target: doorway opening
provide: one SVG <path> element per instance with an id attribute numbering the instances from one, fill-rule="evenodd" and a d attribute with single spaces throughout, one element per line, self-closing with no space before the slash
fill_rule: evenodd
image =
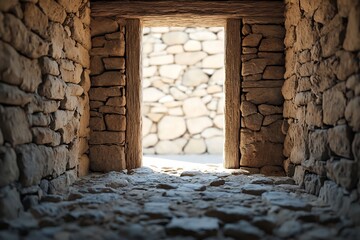
<path id="1" fill-rule="evenodd" d="M 224 82 L 225 78 L 224 59 L 224 27 L 145 27 L 143 28 L 142 45 L 142 90 L 143 94 L 142 109 L 142 133 L 143 159 L 145 164 L 149 161 L 162 161 L 165 165 L 175 163 L 208 163 L 221 165 L 223 161 L 224 137 Z"/>

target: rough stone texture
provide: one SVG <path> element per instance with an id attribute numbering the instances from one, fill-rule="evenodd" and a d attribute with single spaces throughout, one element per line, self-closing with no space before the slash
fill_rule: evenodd
<path id="1" fill-rule="evenodd" d="M 85 167 L 89 167 L 93 171 L 105 172 L 108 171 L 118 171 L 126 168 L 125 159 L 125 133 L 127 124 L 126 117 L 126 98 L 125 94 L 126 78 L 124 52 L 125 54 L 125 33 L 124 22 L 118 22 L 111 18 L 106 18 L 98 17 L 92 19 L 91 24 L 92 46 L 91 53 L 92 57 L 91 66 L 91 88 L 89 92 L 90 98 L 90 127 L 92 131 L 90 135 L 89 146 L 89 160 L 85 155 L 80 162 Z M 151 94 L 151 101 L 157 101 L 160 97 L 152 89 L 148 89 Z M 82 169 L 82 175 L 86 174 L 87 169 Z M 144 122 L 144 130 L 147 126 Z"/>
<path id="2" fill-rule="evenodd" d="M 140 239 L 286 239 L 359 239 L 359 228 L 353 225 L 349 219 L 332 210 L 315 196 L 307 194 L 288 177 L 265 177 L 261 175 L 250 175 L 244 170 L 235 171 L 222 169 L 219 164 L 205 164 L 201 167 L 191 167 L 183 162 L 171 167 L 163 167 L 157 162 L 152 162 L 144 167 L 130 171 L 111 172 L 104 174 L 92 174 L 73 184 L 68 193 L 53 192 L 53 194 L 42 197 L 38 204 L 38 192 L 40 188 L 25 190 L 30 193 L 34 203 L 29 211 L 21 215 L 0 230 L 0 238 L 5 239 L 32 238 L 33 237 L 55 239 L 70 236 L 77 239 L 91 238 L 106 239 Z M 20 207 L 20 193 L 13 187 L 0 188 L 0 194 L 5 197 L 0 199 L 0 213 L 17 217 Z M 72 182 L 70 170 L 56 181 L 42 181 L 41 189 L 49 188 L 53 190 L 61 188 L 64 183 Z M 331 191 L 337 190 L 327 180 L 324 185 Z M 346 201 L 338 198 L 334 198 L 330 200 L 346 205 Z M 223 185 L 211 186 L 214 181 L 222 181 Z M 353 212 L 357 214 L 357 204 L 352 202 Z M 319 197 L 326 199 L 331 197 L 321 192 Z"/>
<path id="3" fill-rule="evenodd" d="M 216 34 L 225 32 L 223 28 L 164 28 L 150 27 L 143 29 L 143 110 L 143 136 L 144 152 L 151 154 L 202 154 L 207 153 L 222 154 L 223 145 L 223 129 L 224 103 L 223 88 L 225 77 L 224 66 L 224 41 Z M 210 131 L 212 134 L 202 134 Z"/>
<path id="4" fill-rule="evenodd" d="M 26 209 L 39 202 L 40 197 L 49 193 L 49 188 L 40 189 L 41 182 L 60 183 L 65 190 L 77 176 L 77 159 L 86 154 L 86 150 L 80 153 L 78 141 L 85 142 L 89 135 L 88 126 L 88 87 L 82 79 L 88 66 L 89 58 L 89 44 L 90 40 L 89 21 L 81 21 L 90 17 L 88 5 L 89 1 L 71 1 L 40 0 L 38 1 L 2 1 L 0 9 L 0 58 L 1 62 L 0 73 L 0 114 L 1 184 L 1 192 L 0 196 L 1 206 L 0 214 L 2 219 L 17 217 L 22 208 Z M 65 175 L 71 176 L 72 181 L 63 181 Z M 82 131 L 78 131 L 80 124 Z"/>
<path id="5" fill-rule="evenodd" d="M 286 84 L 283 88 L 283 95 L 287 101 L 284 105 L 284 114 L 288 119 L 289 126 L 284 147 L 291 162 L 296 165 L 294 177 L 297 183 L 304 184 L 307 192 L 317 195 L 336 210 L 351 217 L 357 223 L 359 218 L 354 217 L 357 207 L 354 203 L 358 201 L 358 197 L 349 197 L 359 194 L 358 180 L 360 175 L 355 155 L 358 154 L 356 139 L 359 129 L 359 115 L 358 82 L 359 65 L 355 63 L 359 55 L 359 21 L 355 20 L 359 18 L 359 2 L 343 0 L 321 1 L 286 1 L 285 21 L 287 25 L 286 34 Z M 321 30 L 317 30 L 321 25 Z M 295 38 L 290 37 L 295 34 Z"/>

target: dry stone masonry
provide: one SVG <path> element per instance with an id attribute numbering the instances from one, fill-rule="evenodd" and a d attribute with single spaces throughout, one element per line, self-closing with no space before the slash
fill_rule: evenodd
<path id="1" fill-rule="evenodd" d="M 224 70 L 224 28 L 220 27 L 204 28 L 166 27 L 153 27 L 143 29 L 143 143 L 144 153 L 153 154 L 222 154 L 223 148 L 223 125 L 224 101 L 223 96 Z"/>
<path id="2" fill-rule="evenodd" d="M 286 36 L 285 40 L 286 50 L 286 64 L 285 81 L 282 92 L 285 99 L 284 108 L 284 116 L 288 121 L 287 133 L 284 144 L 285 166 L 288 175 L 293 176 L 297 183 L 304 186 L 309 193 L 317 195 L 323 200 L 331 204 L 335 209 L 348 214 L 359 223 L 360 215 L 359 195 L 360 191 L 360 132 L 360 40 L 359 30 L 360 6 L 359 1 L 313 1 L 295 0 L 286 2 Z"/>
<path id="3" fill-rule="evenodd" d="M 90 169 L 93 171 L 103 171 L 120 170 L 125 169 L 125 148 L 126 112 L 126 104 L 125 87 L 126 83 L 125 66 L 125 26 L 124 21 L 107 18 L 93 18 L 91 24 L 92 47 L 91 54 L 91 88 L 89 93 L 90 97 L 90 119 L 91 137 L 89 142 L 90 148 Z"/>
<path id="4" fill-rule="evenodd" d="M 234 69 L 238 78 L 241 74 L 241 106 L 237 113 L 241 113 L 240 150 L 240 169 L 226 170 L 214 165 L 206 165 L 204 169 L 185 170 L 186 166 L 129 169 L 141 162 L 135 150 L 138 137 L 129 144 L 126 138 L 140 125 L 139 88 L 140 33 L 138 16 L 114 16 L 109 9 L 96 13 L 108 17 L 90 16 L 91 6 L 101 6 L 100 1 L 76 0 L 1 0 L 0 5 L 0 239 L 81 239 L 98 237 L 102 239 L 167 239 L 171 238 L 188 239 L 360 239 L 360 209 L 360 0 L 285 0 L 285 19 L 262 17 L 239 17 L 226 22 L 241 31 L 241 73 Z M 144 144 L 148 153 L 162 153 L 170 141 L 178 147 L 177 153 L 211 153 L 222 146 L 222 86 L 223 82 L 222 39 L 223 30 L 219 28 L 200 28 L 196 31 L 182 28 L 156 28 L 145 30 L 150 44 L 144 44 L 145 88 L 144 127 Z M 231 17 L 234 11 L 226 9 L 221 1 L 207 1 L 213 11 L 218 6 Z M 76 179 L 89 173 L 89 169 L 108 173 L 90 175 L 75 183 Z M 181 11 L 188 11 L 199 20 L 199 9 L 188 10 L 185 5 Z M 279 1 L 260 1 L 262 8 L 270 3 L 280 7 Z M 168 127 L 185 115 L 180 127 Z M 240 34 L 226 40 L 232 45 Z M 253 173 L 288 176 L 267 177 Z M 206 2 L 194 0 L 197 6 Z"/>
<path id="5" fill-rule="evenodd" d="M 16 218 L 22 209 L 26 209 L 37 204 L 43 195 L 56 193 L 65 189 L 76 180 L 77 176 L 86 175 L 88 166 L 87 147 L 89 114 L 88 106 L 89 102 L 87 93 L 90 87 L 89 69 L 90 65 L 89 51 L 91 47 L 90 36 L 90 6 L 88 0 L 78 0 L 72 1 L 60 0 L 14 1 L 1 1 L 0 6 L 0 161 L 0 218 Z"/>
<path id="6" fill-rule="evenodd" d="M 284 46 L 283 42 L 285 31 L 283 23 L 283 19 L 256 19 L 258 20 L 244 18 L 242 21 L 242 54 L 241 58 L 242 64 L 241 74 L 242 78 L 241 87 L 241 117 L 240 151 L 241 153 L 240 166 L 254 173 L 260 173 L 274 175 L 284 175 L 283 164 L 283 147 L 284 135 L 282 131 L 283 119 L 283 97 L 281 93 L 281 88 L 283 84 L 284 69 Z"/>

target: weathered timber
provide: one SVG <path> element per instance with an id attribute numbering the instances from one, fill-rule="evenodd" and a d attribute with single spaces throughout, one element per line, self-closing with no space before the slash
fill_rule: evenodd
<path id="1" fill-rule="evenodd" d="M 251 17 L 262 17 L 283 18 L 284 6 L 283 1 L 188 1 L 163 1 L 102 1 L 100 2 L 96 1 L 92 2 L 91 12 L 92 16 L 97 17 L 99 16 L 104 17 L 116 16 L 124 18 L 140 18 L 146 26 L 162 25 L 173 26 L 180 25 L 184 26 L 201 25 L 218 25 L 225 22 L 228 18 Z"/>
<path id="2" fill-rule="evenodd" d="M 141 167 L 142 157 L 142 128 L 141 105 L 142 101 L 141 66 L 141 44 L 142 30 L 141 21 L 138 19 L 127 19 L 126 24 L 126 64 L 127 84 L 126 88 L 127 104 L 127 109 L 130 110 L 126 112 L 127 123 L 126 132 L 126 165 L 127 169 L 131 169 Z"/>
<path id="3" fill-rule="evenodd" d="M 241 23 L 239 19 L 228 19 L 226 24 L 225 39 L 225 66 L 226 66 L 225 70 L 226 74 L 224 86 L 225 100 L 225 133 L 224 156 L 225 159 L 224 164 L 224 168 L 239 168 L 240 160 L 240 154 L 239 150 L 240 142 L 240 94 L 241 84 L 240 80 L 241 68 Z"/>

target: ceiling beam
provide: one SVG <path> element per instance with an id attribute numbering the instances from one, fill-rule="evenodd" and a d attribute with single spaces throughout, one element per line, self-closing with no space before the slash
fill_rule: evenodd
<path id="1" fill-rule="evenodd" d="M 91 15 L 94 17 L 110 17 L 133 18 L 139 18 L 143 20 L 148 20 L 153 18 L 158 20 L 175 18 L 180 19 L 188 19 L 195 18 L 198 23 L 202 18 L 207 19 L 215 18 L 220 19 L 248 17 L 265 17 L 282 18 L 284 11 L 284 5 L 283 1 L 248 0 L 228 1 L 206 1 L 192 0 L 158 1 L 119 1 L 91 1 Z"/>

